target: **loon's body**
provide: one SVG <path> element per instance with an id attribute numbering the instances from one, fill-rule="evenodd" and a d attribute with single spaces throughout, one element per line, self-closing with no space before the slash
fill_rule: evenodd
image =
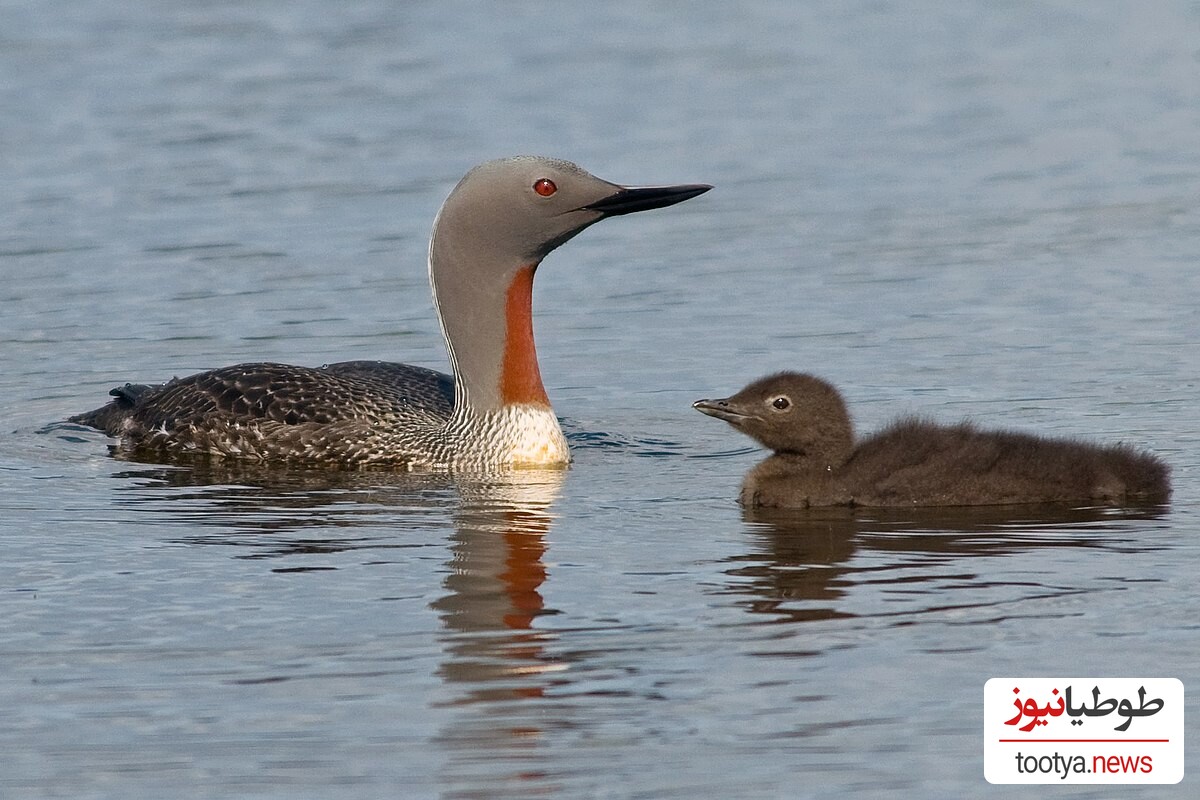
<path id="1" fill-rule="evenodd" d="M 110 392 L 116 398 L 104 407 L 70 419 L 120 438 L 124 450 L 167 455 L 201 455 L 350 467 L 376 465 L 411 469 L 477 469 L 566 465 L 571 456 L 541 380 L 532 330 L 532 286 L 535 269 L 549 252 L 601 218 L 672 205 L 707 191 L 708 186 L 621 187 L 596 178 L 570 162 L 544 158 L 522 157 L 487 162 L 469 172 L 447 198 L 435 222 L 429 251 L 429 275 L 450 358 L 453 375 L 404 364 L 373 361 L 350 361 L 314 368 L 268 363 L 242 364 L 199 373 L 154 386 L 128 384 Z"/>
<path id="2" fill-rule="evenodd" d="M 800 373 L 780 373 L 755 381 L 730 398 L 696 401 L 694 409 L 723 420 L 775 452 L 749 472 L 743 482 L 739 502 L 748 507 L 807 508 L 835 506 L 918 507 L 1080 503 L 1098 505 L 1166 502 L 1170 495 L 1169 468 L 1157 456 L 1126 445 L 1098 445 L 1070 439 L 1053 439 L 1016 431 L 983 430 L 968 422 L 948 426 L 916 418 L 903 418 L 856 443 L 844 401 L 837 389 L 817 377 Z"/>
<path id="3" fill-rule="evenodd" d="M 314 368 L 273 363 L 249 363 L 210 370 L 154 386 L 128 384 L 111 392 L 117 399 L 100 409 L 71 419 L 122 438 L 122 446 L 143 453 L 207 455 L 268 461 L 286 461 L 354 466 L 376 464 L 420 468 L 487 460 L 481 453 L 470 459 L 465 446 L 480 441 L 474 436 L 455 438 L 449 424 L 454 410 L 454 381 L 450 375 L 410 365 L 375 361 L 353 361 Z"/>

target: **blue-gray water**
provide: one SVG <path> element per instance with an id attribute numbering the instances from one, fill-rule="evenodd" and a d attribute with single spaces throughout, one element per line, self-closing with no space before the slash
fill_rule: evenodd
<path id="1" fill-rule="evenodd" d="M 1026 796 L 982 778 L 982 684 L 997 675 L 1177 676 L 1196 698 L 1200 653 L 1200 401 L 1200 7 L 1195 3 L 599 3 L 17 2 L 0 1 L 0 795 L 6 798 L 315 797 L 689 797 Z M 571 470 L 492 481 L 155 466 L 113 460 L 103 437 L 53 424 L 104 401 L 108 388 L 252 359 L 308 363 L 375 357 L 446 368 L 425 278 L 426 235 L 442 198 L 472 163 L 522 151 L 562 156 L 620 183 L 710 181 L 717 189 L 682 206 L 599 224 L 550 257 L 539 272 L 534 308 L 544 379 L 575 446 Z M 734 501 L 740 477 L 762 454 L 689 404 L 781 367 L 817 371 L 843 388 L 864 431 L 904 411 L 1150 448 L 1173 465 L 1176 491 L 1169 509 L 1015 518 L 983 513 L 745 518 Z M 1184 797 L 1184 786 L 1055 788 L 1064 797 Z"/>

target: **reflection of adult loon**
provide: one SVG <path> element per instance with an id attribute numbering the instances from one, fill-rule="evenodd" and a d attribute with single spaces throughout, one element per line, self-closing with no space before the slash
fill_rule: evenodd
<path id="1" fill-rule="evenodd" d="M 471 170 L 448 196 L 434 223 L 429 252 L 429 272 L 436 306 L 449 352 L 453 376 L 414 366 L 387 362 L 353 361 L 312 368 L 266 363 L 241 364 L 175 379 L 159 386 L 127 385 L 110 392 L 117 398 L 101 408 L 71 419 L 121 437 L 126 447 L 137 450 L 344 465 L 382 464 L 413 468 L 472 468 L 566 464 L 568 448 L 541 381 L 532 332 L 531 295 L 534 272 L 546 254 L 602 218 L 673 205 L 709 190 L 707 184 L 626 188 L 599 179 L 567 161 L 521 156 L 485 163 Z"/>
<path id="2" fill-rule="evenodd" d="M 852 425 L 842 397 L 833 386 L 809 374 L 781 373 L 757 380 L 727 399 L 696 401 L 693 408 L 723 420 L 776 452 L 746 475 L 739 500 L 746 506 L 801 508 L 838 505 L 887 507 L 910 506 L 961 506 L 1041 503 L 1090 503 L 1163 502 L 1169 498 L 1169 468 L 1156 456 L 1125 445 L 1099 446 L 1067 439 L 1049 439 L 1017 432 L 980 430 L 967 422 L 948 427 L 915 418 L 902 419 L 855 444 Z"/>

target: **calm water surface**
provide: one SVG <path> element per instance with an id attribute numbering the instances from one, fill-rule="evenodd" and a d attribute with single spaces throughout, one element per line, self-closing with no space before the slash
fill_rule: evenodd
<path id="1" fill-rule="evenodd" d="M 0 542 L 0 796 L 17 798 L 188 797 L 861 797 L 892 789 L 918 797 L 1026 796 L 983 781 L 981 687 L 996 675 L 1172 676 L 1199 690 L 1200 311 L 1200 12 L 1195 3 L 705 3 L 626 3 L 548 10 L 541 5 L 107 2 L 0 4 Z M 682 206 L 598 225 L 546 260 L 535 299 L 543 375 L 576 453 L 570 471 L 476 479 L 130 463 L 111 458 L 104 437 L 60 422 L 101 402 L 108 388 L 251 359 L 309 363 L 376 357 L 446 368 L 424 274 L 426 236 L 440 200 L 472 163 L 522 151 L 570 157 L 604 177 L 627 183 L 708 181 L 718 189 Z M 762 454 L 688 404 L 782 367 L 817 371 L 843 388 L 864 431 L 904 411 L 1150 447 L 1173 464 L 1176 492 L 1170 507 L 1117 512 L 747 515 L 734 502 L 740 477 Z M 1186 797 L 1185 785 L 1118 790 L 1134 797 Z M 1058 787 L 1064 797 L 1109 797 L 1117 787 Z"/>

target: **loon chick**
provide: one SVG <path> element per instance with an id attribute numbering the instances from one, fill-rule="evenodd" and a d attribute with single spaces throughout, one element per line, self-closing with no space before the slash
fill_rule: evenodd
<path id="1" fill-rule="evenodd" d="M 542 383 L 533 338 L 531 296 L 535 270 L 546 255 L 590 225 L 609 217 L 668 206 L 694 197 L 712 188 L 702 184 L 627 188 L 602 180 L 564 160 L 525 156 L 487 162 L 472 169 L 449 194 L 434 222 L 427 265 L 436 309 L 449 354 L 452 376 L 420 367 L 388 362 L 350 361 L 314 368 L 268 363 L 250 363 L 210 370 L 155 386 L 127 384 L 110 392 L 116 399 L 101 408 L 69 419 L 121 438 L 124 449 L 166 455 L 203 454 L 246 459 L 344 466 L 383 465 L 408 469 L 471 470 L 529 466 L 563 466 L 569 462 L 569 450 Z"/>
<path id="2" fill-rule="evenodd" d="M 1156 456 L 1123 444 L 1100 446 L 1076 440 L 1047 438 L 1019 432 L 981 430 L 967 421 L 949 427 L 913 417 L 901 418 L 856 444 L 845 402 L 834 386 L 809 374 L 783 372 L 757 380 L 727 399 L 695 401 L 694 409 L 725 421 L 776 453 L 750 470 L 743 483 L 739 500 L 746 507 L 804 508 L 834 506 L 906 507 L 965 506 L 1049 503 L 1082 503 L 1119 505 L 1131 502 L 1165 502 L 1170 496 L 1169 467 Z"/>

